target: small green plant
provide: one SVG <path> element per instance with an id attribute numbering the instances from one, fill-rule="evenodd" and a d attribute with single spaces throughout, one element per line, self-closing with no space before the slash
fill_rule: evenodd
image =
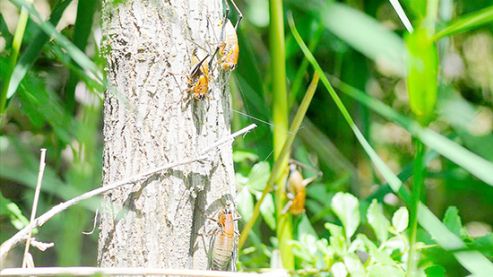
<path id="1" fill-rule="evenodd" d="M 328 275 L 337 276 L 405 276 L 407 257 L 407 252 L 409 248 L 409 243 L 406 233 L 408 226 L 408 210 L 404 207 L 399 208 L 393 215 L 390 221 L 385 217 L 382 205 L 374 199 L 366 212 L 366 219 L 377 240 L 373 242 L 368 236 L 362 233 L 355 233 L 360 225 L 360 210 L 358 198 L 350 194 L 338 192 L 332 199 L 331 206 L 334 213 L 341 222 L 342 226 L 331 223 L 325 223 L 325 227 L 330 233 L 329 239 L 319 239 L 310 234 L 302 234 L 299 241 L 292 241 L 294 254 L 301 260 L 301 268 L 306 268 L 298 274 L 314 274 L 318 276 Z M 308 270 L 308 268 L 317 268 L 316 272 Z M 422 268 L 418 274 L 424 275 Z"/>

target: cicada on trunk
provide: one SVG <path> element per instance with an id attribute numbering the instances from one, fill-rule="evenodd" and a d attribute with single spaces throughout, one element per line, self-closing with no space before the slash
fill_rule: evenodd
<path id="1" fill-rule="evenodd" d="M 228 0 L 225 1 L 226 7 L 226 12 L 222 24 L 221 32 L 218 45 L 212 57 L 214 57 L 217 53 L 218 57 L 218 62 L 221 69 L 226 72 L 234 70 L 237 64 L 239 55 L 239 48 L 237 34 L 237 28 L 243 17 L 241 12 L 234 1 L 230 0 L 238 14 L 238 19 L 234 27 L 228 17 L 230 10 Z"/>
<path id="2" fill-rule="evenodd" d="M 209 65 L 206 61 L 209 56 L 210 55 L 206 55 L 200 62 L 196 54 L 196 50 L 194 50 L 192 54 L 192 60 L 193 68 L 188 77 L 188 86 L 187 91 L 192 94 L 193 98 L 199 100 L 203 99 L 207 96 L 209 89 Z"/>
<path id="3" fill-rule="evenodd" d="M 209 269 L 214 270 L 228 270 L 228 266 L 233 271 L 235 271 L 235 267 L 236 259 L 235 259 L 237 244 L 237 239 L 239 235 L 236 222 L 239 219 L 231 205 L 228 205 L 219 211 L 216 218 L 210 218 L 218 224 L 210 233 L 212 237 L 210 241 L 209 254 Z"/>

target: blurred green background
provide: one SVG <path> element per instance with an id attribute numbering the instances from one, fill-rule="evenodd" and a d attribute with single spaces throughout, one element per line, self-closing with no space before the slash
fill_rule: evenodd
<path id="1" fill-rule="evenodd" d="M 490 168 L 493 161 L 493 21 L 491 2 L 483 0 L 439 1 L 433 28 L 439 34 L 453 23 L 479 11 L 485 11 L 478 23 L 466 22 L 434 42 L 437 55 L 437 79 L 431 89 L 436 91 L 436 105 L 430 105 L 429 118 L 422 120 L 410 106 L 405 74 L 407 61 L 403 53 L 413 44 L 392 5 L 386 0 L 310 1 L 283 1 L 283 13 L 292 12 L 297 29 L 336 89 L 352 118 L 372 147 L 389 167 L 409 185 L 416 153 L 412 137 L 405 126 L 369 107 L 366 100 L 356 99 L 346 92 L 357 90 L 372 99 L 379 100 L 408 120 L 415 119 L 488 162 Z M 38 170 L 39 148 L 47 148 L 47 166 L 38 208 L 38 216 L 53 205 L 100 186 L 102 161 L 102 99 L 104 84 L 100 77 L 105 61 L 100 48 L 101 37 L 100 2 L 95 0 L 73 1 L 33 1 L 41 18 L 50 20 L 56 31 L 28 18 L 20 49 L 14 38 L 17 23 L 22 21 L 18 8 L 8 0 L 0 1 L 0 67 L 2 93 L 6 98 L 0 137 L 0 241 L 4 241 L 28 222 Z M 372 198 L 379 200 L 388 218 L 404 203 L 393 193 L 368 157 L 329 95 L 319 86 L 295 140 L 291 157 L 322 172 L 323 176 L 307 187 L 306 214 L 292 218 L 294 240 L 301 241 L 304 233 L 313 234 L 317 239 L 330 237 L 323 223 L 341 224 L 330 201 L 337 192 L 349 192 L 359 198 L 362 222 Z M 245 16 L 239 28 L 240 60 L 230 80 L 233 109 L 232 129 L 237 130 L 251 123 L 259 125 L 256 131 L 236 140 L 234 149 L 239 211 L 247 221 L 267 182 L 273 162 L 273 135 L 278 123 L 271 117 L 274 106 L 272 87 L 273 81 L 271 51 L 269 2 L 260 0 L 236 1 Z M 475 177 L 470 171 L 440 155 L 431 148 L 426 148 L 426 177 L 424 181 L 423 201 L 439 219 L 450 206 L 457 206 L 459 217 L 454 217 L 463 239 L 491 260 L 493 256 L 493 187 L 483 178 Z M 32 250 L 36 266 L 58 265 L 62 266 L 95 265 L 97 254 L 97 232 L 85 236 L 81 232 L 91 230 L 98 199 L 71 208 L 51 220 L 37 231 L 37 240 L 55 242 L 55 247 L 43 252 Z M 275 266 L 275 250 L 279 239 L 276 235 L 276 211 L 273 194 L 269 194 L 261 207 L 261 214 L 240 254 L 240 269 L 251 270 Z M 284 16 L 286 74 L 288 115 L 294 115 L 314 72 L 296 42 Z M 421 257 L 420 268 L 433 263 L 442 266 L 448 276 L 464 276 L 466 272 L 450 253 L 437 246 L 422 229 L 418 229 L 418 239 L 429 246 Z M 418 1 L 406 0 L 400 3 L 416 29 L 422 17 Z M 18 246 L 3 266 L 19 266 L 23 248 Z M 424 74 L 414 81 L 424 92 L 434 77 Z M 295 269 L 307 268 L 304 258 L 296 254 Z M 360 226 L 358 231 L 376 240 L 369 226 Z M 313 268 L 324 269 L 330 262 L 322 266 L 314 263 Z M 312 171 L 302 170 L 306 176 L 314 175 Z M 50 32 L 53 39 L 49 39 L 42 30 Z M 9 92 L 9 85 L 17 89 Z M 80 48 L 86 55 L 75 51 Z"/>

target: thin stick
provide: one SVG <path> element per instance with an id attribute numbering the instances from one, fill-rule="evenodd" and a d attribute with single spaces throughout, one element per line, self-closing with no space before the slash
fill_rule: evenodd
<path id="1" fill-rule="evenodd" d="M 199 156 L 184 161 L 174 162 L 158 167 L 117 182 L 103 186 L 85 193 L 55 206 L 45 213 L 37 218 L 5 242 L 0 247 L 0 260 L 2 260 L 7 253 L 18 243 L 24 239 L 31 230 L 42 225 L 54 216 L 71 206 L 76 204 L 82 201 L 116 188 L 126 185 L 132 185 L 137 182 L 146 178 L 155 173 L 171 168 L 192 163 L 207 158 L 206 154 L 218 147 L 231 141 L 236 137 L 246 133 L 256 127 L 255 123 L 244 128 L 219 141 L 203 151 Z"/>
<path id="2" fill-rule="evenodd" d="M 46 149 L 43 148 L 39 151 L 41 152 L 39 164 L 39 168 L 37 181 L 36 185 L 34 198 L 33 203 L 32 210 L 30 218 L 30 223 L 32 224 L 35 219 L 39 199 L 40 189 L 42 184 L 42 180 L 44 175 L 45 166 L 46 166 L 45 160 L 46 154 Z M 32 228 L 28 233 L 26 241 L 25 249 L 23 259 L 22 266 L 23 268 L 27 267 L 28 256 L 30 245 L 32 233 Z"/>
<path id="3" fill-rule="evenodd" d="M 398 16 L 408 32 L 411 33 L 413 32 L 413 28 L 412 25 L 403 9 L 398 0 L 389 0 L 389 1 L 396 12 Z"/>
<path id="4" fill-rule="evenodd" d="M 192 276 L 215 277 L 240 277 L 263 276 L 287 276 L 286 271 L 275 270 L 271 272 L 259 273 L 232 272 L 180 269 L 147 268 L 137 267 L 119 267 L 115 268 L 83 267 L 39 267 L 37 268 L 7 268 L 0 271 L 0 276 L 57 276 L 61 275 L 82 276 L 104 275 L 135 276 L 149 275 L 172 276 Z"/>
<path id="5" fill-rule="evenodd" d="M 238 249 L 242 249 L 245 243 L 249 233 L 253 227 L 260 213 L 260 206 L 266 196 L 271 190 L 274 183 L 281 175 L 281 166 L 284 162 L 288 162 L 288 155 L 295 138 L 298 131 L 318 85 L 319 78 L 318 74 L 315 73 L 295 116 L 291 124 L 286 141 L 284 143 L 281 151 L 276 162 L 275 162 L 270 175 L 261 196 L 254 207 L 252 215 L 243 228 L 238 243 Z"/>

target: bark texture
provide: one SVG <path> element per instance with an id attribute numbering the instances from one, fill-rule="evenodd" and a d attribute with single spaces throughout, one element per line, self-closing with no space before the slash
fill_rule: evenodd
<path id="1" fill-rule="evenodd" d="M 104 106 L 104 170 L 103 186 L 165 163 L 184 160 L 195 156 L 208 146 L 230 134 L 230 97 L 225 85 L 226 76 L 218 71 L 217 63 L 213 60 L 209 86 L 210 99 L 193 100 L 187 92 L 187 76 L 193 66 L 191 62 L 192 50 L 196 49 L 199 60 L 214 51 L 219 36 L 223 13 L 222 0 L 140 0 L 114 1 L 106 0 L 103 5 L 103 30 L 107 52 L 107 72 L 108 86 Z M 98 261 L 100 266 L 134 266 L 206 269 L 207 262 L 208 237 L 199 235 L 207 223 L 206 216 L 211 216 L 224 205 L 226 199 L 233 199 L 235 191 L 231 144 L 211 153 L 207 161 L 179 167 L 154 176 L 132 188 L 126 187 L 107 193 L 104 199 L 99 238 Z"/>

